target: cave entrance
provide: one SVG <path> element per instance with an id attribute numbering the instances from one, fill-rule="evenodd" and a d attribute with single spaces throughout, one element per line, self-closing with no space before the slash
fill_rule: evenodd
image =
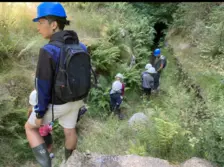
<path id="1" fill-rule="evenodd" d="M 168 28 L 168 25 L 166 23 L 162 22 L 156 22 L 154 26 L 155 31 L 154 36 L 153 44 L 151 49 L 152 51 L 152 52 L 157 48 L 159 47 L 159 43 L 164 41 L 165 36 L 165 32 Z M 154 63 L 155 57 L 154 55 L 153 57 L 153 53 L 152 53 L 150 62 L 153 63 Z"/>

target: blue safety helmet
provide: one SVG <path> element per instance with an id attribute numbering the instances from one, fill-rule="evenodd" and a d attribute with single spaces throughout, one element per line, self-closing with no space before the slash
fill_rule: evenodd
<path id="1" fill-rule="evenodd" d="M 154 52 L 154 56 L 156 56 L 160 55 L 161 52 L 160 49 L 155 49 Z"/>
<path id="2" fill-rule="evenodd" d="M 37 8 L 37 17 L 33 19 L 33 22 L 37 22 L 40 18 L 51 15 L 52 16 L 64 17 L 65 18 L 67 17 L 66 14 L 64 7 L 58 2 L 42 2 Z"/>

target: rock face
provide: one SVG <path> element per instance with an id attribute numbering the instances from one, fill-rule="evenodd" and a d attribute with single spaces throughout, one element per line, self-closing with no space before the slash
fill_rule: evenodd
<path id="1" fill-rule="evenodd" d="M 186 161 L 182 164 L 181 165 L 180 167 L 214 167 L 214 165 L 212 165 L 209 161 L 195 157 L 192 158 Z"/>
<path id="2" fill-rule="evenodd" d="M 115 156 L 111 155 L 102 155 L 91 153 L 92 154 L 87 154 L 79 153 L 78 151 L 74 151 L 73 153 L 66 163 L 62 163 L 60 167 L 216 167 L 207 161 L 199 158 L 194 157 L 190 159 L 179 165 L 170 164 L 167 160 L 163 160 L 158 158 L 149 157 L 145 157 L 134 155 Z"/>
<path id="3" fill-rule="evenodd" d="M 136 113 L 130 118 L 128 122 L 129 126 L 132 126 L 136 124 L 141 124 L 148 123 L 149 119 L 148 118 L 144 113 L 140 112 L 139 112 L 137 113 Z"/>
<path id="4" fill-rule="evenodd" d="M 174 165 L 170 165 L 168 161 L 150 157 L 143 157 L 135 155 L 116 156 L 104 155 L 92 154 L 87 155 L 74 151 L 72 155 L 65 164 L 63 164 L 59 167 L 178 167 Z"/>

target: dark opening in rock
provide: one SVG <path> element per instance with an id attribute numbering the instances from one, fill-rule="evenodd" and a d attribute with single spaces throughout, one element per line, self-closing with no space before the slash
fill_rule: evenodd
<path id="1" fill-rule="evenodd" d="M 168 25 L 162 22 L 157 22 L 156 24 L 155 22 L 154 28 L 156 32 L 154 34 L 154 38 L 153 43 L 154 43 L 151 49 L 152 51 L 152 52 L 157 48 L 158 48 L 160 42 L 164 40 L 165 36 L 165 31 L 167 30 L 168 26 Z M 153 63 L 155 59 L 156 58 L 152 55 L 154 54 L 152 53 L 150 62 Z"/>

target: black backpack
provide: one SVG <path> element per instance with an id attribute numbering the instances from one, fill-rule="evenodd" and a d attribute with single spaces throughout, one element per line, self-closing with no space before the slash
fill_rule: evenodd
<path id="1" fill-rule="evenodd" d="M 76 35 L 76 39 L 71 40 L 75 42 L 71 44 L 66 44 L 62 42 L 58 41 L 50 41 L 50 43 L 48 44 L 54 45 L 60 48 L 60 56 L 59 61 L 54 68 L 55 72 L 53 87 L 52 92 L 52 124 L 54 121 L 54 96 L 55 96 L 64 102 L 68 102 L 77 101 L 83 99 L 87 97 L 91 87 L 91 72 L 93 73 L 95 82 L 94 82 L 93 86 L 97 88 L 97 82 L 96 75 L 91 65 L 90 55 L 85 51 L 83 49 L 79 44 L 79 42 L 77 34 Z M 64 42 L 68 38 L 64 37 Z"/>
<path id="2" fill-rule="evenodd" d="M 92 69 L 91 64 L 90 55 L 85 51 L 83 49 L 79 44 L 79 42 L 78 42 L 71 44 L 65 44 L 61 42 L 57 41 L 51 41 L 50 44 L 58 46 L 61 50 L 59 62 L 58 62 L 55 74 L 56 74 L 54 78 L 54 90 L 53 88 L 54 95 L 64 102 L 68 102 L 77 101 L 87 97 L 91 87 L 91 70 L 94 74 L 95 84 L 97 83 L 95 74 Z"/>

